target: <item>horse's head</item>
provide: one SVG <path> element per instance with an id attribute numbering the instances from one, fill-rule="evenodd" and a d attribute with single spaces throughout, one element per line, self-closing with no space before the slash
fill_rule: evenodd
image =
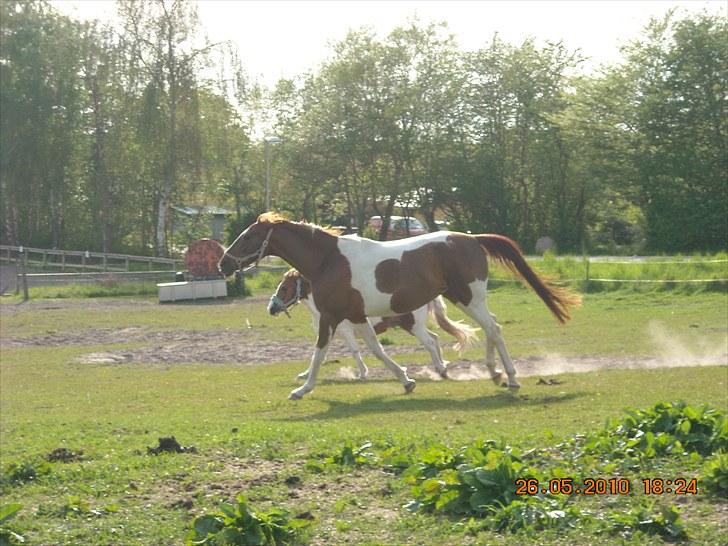
<path id="1" fill-rule="evenodd" d="M 284 311 L 288 316 L 288 308 L 298 303 L 301 299 L 305 299 L 310 291 L 310 284 L 297 270 L 292 269 L 285 273 L 274 294 L 270 299 L 268 306 L 269 313 L 275 316 Z"/>
<path id="2" fill-rule="evenodd" d="M 225 277 L 229 277 L 237 270 L 241 270 L 253 264 L 256 264 L 267 252 L 267 247 L 271 237 L 275 224 L 259 217 L 257 221 L 244 230 L 226 250 L 218 263 L 218 269 Z"/>

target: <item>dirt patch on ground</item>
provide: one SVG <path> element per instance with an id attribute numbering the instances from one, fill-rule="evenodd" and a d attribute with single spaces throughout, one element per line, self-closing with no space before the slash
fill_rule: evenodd
<path id="1" fill-rule="evenodd" d="M 143 335 L 133 335 L 123 338 L 118 331 L 111 336 L 113 340 L 105 343 L 143 342 L 145 346 L 133 349 L 90 353 L 79 357 L 78 362 L 86 364 L 159 364 L 188 363 L 255 365 L 289 361 L 308 361 L 313 351 L 313 342 L 301 342 L 290 340 L 271 340 L 255 333 L 241 332 L 232 333 L 210 332 L 186 332 L 150 333 Z M 351 355 L 343 342 L 334 341 L 329 352 L 329 360 L 335 361 Z M 93 337 L 96 341 L 76 339 L 73 344 L 101 344 L 106 332 L 99 332 Z M 388 348 L 388 352 L 393 355 L 412 351 L 411 347 L 401 346 Z M 33 337 L 33 343 L 43 346 L 49 346 Z M 52 336 L 58 341 L 58 336 Z"/>
<path id="2" fill-rule="evenodd" d="M 201 363 L 251 366 L 290 361 L 308 362 L 312 353 L 313 342 L 290 340 L 272 340 L 260 332 L 245 330 L 234 332 L 206 331 L 155 331 L 145 328 L 134 327 L 121 329 L 97 329 L 71 333 L 56 333 L 28 338 L 3 338 L 2 347 L 46 347 L 75 345 L 140 344 L 137 348 L 88 353 L 77 358 L 79 363 L 97 365 Z M 516 358 L 514 362 L 519 376 L 524 377 L 539 375 L 544 376 L 566 373 L 582 373 L 611 368 L 635 369 L 715 365 L 726 364 L 728 353 L 722 352 L 705 356 L 683 355 L 651 357 L 629 355 L 593 356 L 564 356 L 556 355 Z M 402 354 L 422 351 L 418 345 L 388 345 L 384 350 L 408 369 L 411 377 L 435 380 L 442 380 L 431 366 L 408 365 Z M 451 362 L 449 377 L 453 380 L 469 380 L 490 379 L 482 360 L 459 359 Z M 369 366 L 371 379 L 385 379 L 393 376 L 364 348 L 363 355 Z M 343 341 L 333 339 L 327 362 L 335 364 L 351 355 Z M 340 367 L 334 377 L 341 380 L 356 380 L 356 374 L 353 367 Z"/>
<path id="3" fill-rule="evenodd" d="M 181 446 L 174 436 L 170 437 L 160 437 L 158 440 L 158 446 L 154 447 L 147 447 L 147 454 L 152 455 L 158 455 L 162 453 L 197 453 L 197 448 L 193 446 Z"/>
<path id="4" fill-rule="evenodd" d="M 122 307 L 157 306 L 156 300 L 117 299 L 102 298 L 96 299 L 90 298 L 81 300 L 75 299 L 59 299 L 32 301 L 17 303 L 2 303 L 0 306 L 0 317 L 5 316 L 10 316 L 27 311 L 69 309 L 75 308 L 108 310 L 110 311 Z"/>
<path id="5" fill-rule="evenodd" d="M 58 462 L 67 463 L 79 461 L 83 459 L 83 450 L 73 451 L 63 447 L 61 447 L 53 450 L 49 453 L 45 457 L 47 461 L 52 462 Z"/>
<path id="6" fill-rule="evenodd" d="M 260 332 L 245 330 L 233 332 L 225 331 L 155 331 L 145 328 L 132 327 L 121 329 L 95 329 L 69 333 L 62 332 L 24 338 L 3 338 L 0 343 L 4 347 L 46 347 L 118 344 L 142 344 L 139 348 L 88 353 L 79 357 L 78 362 L 85 364 L 157 364 L 190 363 L 254 365 L 286 361 L 308 361 L 313 351 L 314 341 L 307 342 L 291 340 L 272 340 Z M 337 360 L 351 355 L 343 342 L 335 339 L 329 351 L 329 360 Z M 386 352 L 395 355 L 413 351 L 412 346 L 388 346 Z"/>
<path id="7" fill-rule="evenodd" d="M 0 347 L 42 347 L 125 344 L 141 346 L 135 348 L 89 353 L 79 357 L 78 362 L 83 364 L 104 365 L 202 363 L 206 364 L 261 365 L 277 362 L 294 361 L 308 362 L 312 353 L 314 341 L 271 339 L 261 330 L 221 331 L 189 331 L 179 330 L 159 331 L 144 327 L 132 327 L 120 329 L 93 329 L 80 332 L 57 332 L 31 337 L 0 337 Z M 513 361 L 520 377 L 588 372 L 601 369 L 618 368 L 634 369 L 714 365 L 724 365 L 728 359 L 725 348 L 697 353 L 684 347 L 677 347 L 669 337 L 651 327 L 650 335 L 661 340 L 659 345 L 666 348 L 663 354 L 654 357 L 627 355 L 593 356 L 568 356 L 552 355 L 518 358 Z M 112 311 L 121 307 L 158 306 L 156 300 L 54 300 L 0 305 L 0 316 L 30 310 L 49 310 L 81 307 Z M 449 375 L 451 380 L 467 380 L 490 379 L 482 360 L 474 361 L 462 359 L 451 362 Z M 362 345 L 363 354 L 370 368 L 370 379 L 388 379 L 393 376 Z M 402 354 L 416 352 L 424 354 L 421 347 L 416 345 L 387 345 L 384 349 L 402 365 L 408 365 Z M 343 341 L 333 339 L 327 360 L 335 365 L 342 359 L 351 356 Z M 411 377 L 442 380 L 430 366 L 412 365 L 408 367 Z M 353 367 L 338 367 L 333 379 L 356 380 Z M 234 305 L 235 300 L 221 300 L 215 302 L 205 301 L 204 305 Z M 256 304 L 266 301 L 266 297 L 247 298 L 246 303 Z M 198 301 L 168 305 L 202 305 Z"/>

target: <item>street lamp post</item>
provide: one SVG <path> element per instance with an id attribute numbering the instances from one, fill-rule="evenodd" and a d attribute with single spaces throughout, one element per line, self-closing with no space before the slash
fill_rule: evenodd
<path id="1" fill-rule="evenodd" d="M 265 207 L 265 211 L 270 211 L 270 144 L 279 144 L 282 140 L 278 137 L 274 135 L 264 137 L 264 150 L 266 170 L 265 183 L 265 196 L 264 201 Z"/>

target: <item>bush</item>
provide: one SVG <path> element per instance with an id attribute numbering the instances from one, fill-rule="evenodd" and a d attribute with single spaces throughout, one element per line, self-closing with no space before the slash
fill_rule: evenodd
<path id="1" fill-rule="evenodd" d="M 250 509 L 246 498 L 242 495 L 238 495 L 236 504 L 221 503 L 218 513 L 200 516 L 194 519 L 191 525 L 191 530 L 187 537 L 186 545 L 208 545 L 212 546 L 233 545 L 244 545 L 281 546 L 294 543 L 300 530 L 309 525 L 311 521 L 296 519 L 291 521 L 285 510 L 273 509 L 267 512 L 256 512 Z"/>
<path id="2" fill-rule="evenodd" d="M 506 506 L 492 507 L 490 515 L 485 523 L 488 528 L 498 531 L 510 531 L 529 530 L 540 531 L 546 529 L 564 529 L 575 528 L 584 517 L 581 511 L 574 507 L 565 507 L 558 500 L 542 497 L 531 497 L 521 500 L 517 500 Z"/>
<path id="3" fill-rule="evenodd" d="M 412 489 L 415 499 L 405 506 L 411 511 L 435 511 L 453 515 L 482 517 L 489 513 L 494 506 L 507 506 L 518 498 L 515 492 L 515 482 L 517 478 L 539 478 L 538 473 L 524 464 L 518 452 L 507 446 L 497 447 L 492 441 L 481 444 L 469 446 L 456 452 L 440 446 L 431 448 L 424 454 L 423 459 L 405 472 L 406 479 L 415 484 Z"/>
<path id="4" fill-rule="evenodd" d="M 9 464 L 0 477 L 0 484 L 7 485 L 19 485 L 36 480 L 40 477 L 51 473 L 51 467 L 46 461 L 24 461 L 20 462 L 13 462 Z"/>
<path id="5" fill-rule="evenodd" d="M 326 459 L 326 463 L 342 466 L 352 466 L 356 467 L 363 466 L 371 466 L 376 464 L 376 458 L 374 454 L 371 450 L 372 442 L 367 442 L 355 449 L 351 442 L 347 442 L 340 452 Z"/>
<path id="6" fill-rule="evenodd" d="M 251 295 L 250 289 L 245 281 L 245 275 L 238 275 L 237 272 L 232 280 L 226 280 L 227 288 L 227 295 L 230 297 L 246 297 Z"/>
<path id="7" fill-rule="evenodd" d="M 597 456 L 603 461 L 611 461 L 620 459 L 637 461 L 674 454 L 695 453 L 705 456 L 720 450 L 728 450 L 728 422 L 719 410 L 706 406 L 691 406 L 681 402 L 661 402 L 646 410 L 626 409 L 627 416 L 620 421 L 609 423 L 603 430 L 575 443 L 583 443 L 579 456 L 583 454 Z"/>
<path id="8" fill-rule="evenodd" d="M 707 489 L 707 491 L 717 496 L 728 499 L 728 453 L 722 452 L 718 452 L 706 460 L 702 468 L 700 479 L 701 485 Z"/>
<path id="9" fill-rule="evenodd" d="M 644 504 L 625 511 L 615 511 L 608 516 L 608 520 L 611 524 L 611 531 L 629 537 L 637 531 L 652 535 L 658 535 L 670 540 L 679 540 L 687 538 L 687 534 L 679 512 L 676 507 L 662 507 L 657 510 L 650 504 Z"/>

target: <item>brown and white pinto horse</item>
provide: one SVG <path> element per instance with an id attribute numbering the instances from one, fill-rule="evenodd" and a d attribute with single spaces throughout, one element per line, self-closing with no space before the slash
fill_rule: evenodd
<path id="1" fill-rule="evenodd" d="M 443 231 L 395 241 L 379 242 L 357 237 L 343 237 L 314 225 L 289 221 L 273 213 L 265 213 L 243 232 L 225 252 L 217 266 L 225 276 L 257 262 L 265 255 L 279 256 L 301 272 L 312 283 L 314 300 L 321 313 L 315 350 L 306 383 L 290 393 L 290 398 L 299 399 L 314 388 L 319 368 L 325 357 L 332 334 L 341 321 L 349 319 L 371 349 L 401 381 L 407 393 L 416 387 L 405 371 L 384 353 L 366 316 L 392 316 L 409 312 L 442 295 L 454 303 L 481 326 L 498 351 L 507 375 L 507 386 L 514 390 L 519 388 L 515 369 L 500 332 L 500 328 L 488 310 L 485 302 L 488 274 L 487 256 L 505 265 L 533 289 L 560 322 L 568 321 L 570 308 L 580 305 L 580 296 L 550 285 L 529 266 L 515 242 L 501 235 L 473 235 Z M 486 364 L 494 381 L 501 382 L 493 355 L 486 351 Z"/>
<path id="2" fill-rule="evenodd" d="M 431 314 L 443 330 L 453 336 L 457 341 L 454 347 L 460 353 L 477 338 L 476 329 L 458 321 L 452 321 L 447 315 L 446 305 L 440 295 L 426 305 L 409 313 L 388 317 L 368 317 L 376 334 L 381 334 L 391 328 L 399 327 L 417 338 L 431 355 L 433 366 L 442 378 L 447 378 L 447 362 L 443 358 L 438 335 L 427 328 L 428 319 Z M 288 315 L 288 309 L 302 301 L 313 316 L 316 329 L 321 315 L 313 299 L 309 297 L 312 291 L 311 283 L 296 270 L 292 269 L 284 274 L 275 292 L 270 299 L 268 306 L 269 313 L 274 316 L 284 312 Z M 339 325 L 336 333 L 343 337 L 359 369 L 359 379 L 367 379 L 368 369 L 362 358 L 352 325 L 348 320 L 343 320 Z M 309 369 L 298 375 L 298 379 L 308 379 Z"/>

